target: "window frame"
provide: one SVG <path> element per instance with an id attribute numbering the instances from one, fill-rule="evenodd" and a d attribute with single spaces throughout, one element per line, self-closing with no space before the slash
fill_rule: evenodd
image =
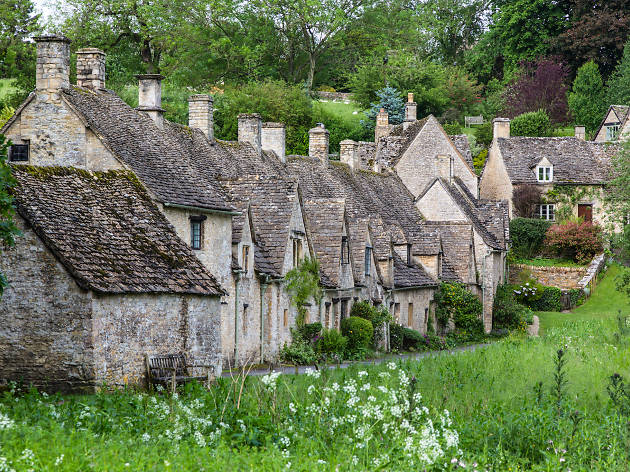
<path id="1" fill-rule="evenodd" d="M 541 219 L 548 221 L 555 221 L 555 204 L 539 204 L 536 209 L 536 216 Z M 546 210 L 547 211 L 543 211 L 543 209 Z"/>
<path id="2" fill-rule="evenodd" d="M 606 133 L 606 141 L 613 141 L 617 139 L 618 137 L 619 132 L 620 128 L 620 124 L 613 124 L 609 125 L 605 125 Z"/>
<path id="3" fill-rule="evenodd" d="M 189 216 L 190 224 L 190 245 L 193 250 L 202 250 L 204 246 L 204 222 L 207 217 L 202 215 Z M 196 244 L 195 235 L 195 228 L 198 224 L 199 230 L 199 237 L 198 244 Z"/>
<path id="4" fill-rule="evenodd" d="M 30 145 L 29 141 L 24 143 L 16 144 L 11 144 L 9 149 L 8 162 L 29 162 L 30 158 Z M 15 149 L 17 147 L 21 148 L 25 148 L 26 152 L 26 158 L 17 159 L 14 157 Z"/>
<path id="5" fill-rule="evenodd" d="M 372 263 L 371 265 L 372 252 L 373 248 L 369 245 L 365 247 L 364 272 L 366 277 L 371 275 L 371 269 Z"/>
<path id="6" fill-rule="evenodd" d="M 350 262 L 350 258 L 349 241 L 347 236 L 342 236 L 341 249 L 341 264 L 349 264 Z"/>
<path id="7" fill-rule="evenodd" d="M 538 165 L 536 169 L 536 173 L 537 181 L 541 183 L 547 183 L 553 181 L 553 165 L 548 166 Z M 541 170 L 542 172 L 542 178 L 541 180 Z"/>

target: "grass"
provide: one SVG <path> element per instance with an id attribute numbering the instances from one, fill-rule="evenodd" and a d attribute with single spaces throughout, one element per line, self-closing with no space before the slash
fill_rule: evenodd
<path id="1" fill-rule="evenodd" d="M 315 109 L 319 108 L 327 112 L 335 115 L 347 122 L 358 125 L 361 120 L 365 118 L 362 108 L 352 102 L 348 104 L 341 102 L 332 102 L 314 101 L 313 105 Z"/>
<path id="2" fill-rule="evenodd" d="M 521 264 L 542 267 L 585 267 L 585 265 L 576 263 L 575 261 L 569 259 L 547 258 L 535 258 L 531 259 L 520 259 L 516 260 L 516 264 Z"/>
<path id="3" fill-rule="evenodd" d="M 6 97 L 8 95 L 17 91 L 17 89 L 13 86 L 14 80 L 15 79 L 0 79 L 0 102 L 2 102 Z"/>
<path id="4" fill-rule="evenodd" d="M 540 313 L 544 336 L 532 339 L 515 334 L 474 352 L 438 355 L 418 361 L 398 361 L 391 365 L 353 366 L 344 370 L 322 372 L 321 377 L 284 375 L 275 379 L 223 379 L 209 391 L 190 385 L 175 398 L 162 394 L 143 394 L 130 391 L 83 396 L 44 396 L 34 391 L 23 396 L 6 392 L 0 399 L 0 471 L 3 459 L 15 470 L 84 470 L 117 471 L 134 470 L 161 471 L 180 470 L 281 471 L 445 470 L 626 471 L 630 460 L 630 416 L 606 392 L 613 372 L 630 378 L 630 332 L 619 332 L 615 317 L 620 308 L 628 315 L 629 302 L 614 290 L 614 279 L 622 268 L 612 265 L 587 303 L 569 315 Z M 458 432 L 457 446 L 447 442 L 444 428 Z M 436 455 L 432 465 L 418 451 Z M 406 447 L 416 448 L 410 458 Z M 442 414 L 447 409 L 452 425 Z M 430 418 L 435 430 L 428 428 Z"/>

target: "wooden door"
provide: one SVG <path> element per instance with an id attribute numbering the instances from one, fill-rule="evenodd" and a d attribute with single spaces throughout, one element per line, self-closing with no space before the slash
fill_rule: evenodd
<path id="1" fill-rule="evenodd" d="M 579 204 L 578 207 L 578 217 L 583 218 L 584 222 L 587 222 L 592 223 L 592 204 Z"/>

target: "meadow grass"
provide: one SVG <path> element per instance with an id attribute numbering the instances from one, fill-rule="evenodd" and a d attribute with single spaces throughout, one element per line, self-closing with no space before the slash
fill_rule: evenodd
<path id="1" fill-rule="evenodd" d="M 174 396 L 127 391 L 77 396 L 7 393 L 0 397 L 0 470 L 204 470 L 296 470 L 303 471 L 424 470 L 628 470 L 630 443 L 629 417 L 610 399 L 607 392 L 613 372 L 630 379 L 630 335 L 618 336 L 616 318 L 619 308 L 628 315 L 629 302 L 614 290 L 614 279 L 622 268 L 613 265 L 600 281 L 590 300 L 570 314 L 540 313 L 544 335 L 534 339 L 515 334 L 481 349 L 453 354 L 443 353 L 417 361 L 403 360 L 377 366 L 355 365 L 343 370 L 314 372 L 310 375 L 222 379 L 209 390 L 191 384 Z M 446 426 L 444 409 L 453 424 Z"/>
<path id="2" fill-rule="evenodd" d="M 326 102 L 320 101 L 313 101 L 313 106 L 315 109 L 320 108 L 330 113 L 339 117 L 349 123 L 358 125 L 360 121 L 366 119 L 365 115 L 361 107 L 352 102 L 347 104 L 342 102 L 334 102 L 330 101 Z"/>
<path id="3" fill-rule="evenodd" d="M 14 80 L 15 79 L 0 79 L 0 102 L 2 102 L 6 97 L 8 95 L 17 91 L 17 89 L 13 86 Z"/>

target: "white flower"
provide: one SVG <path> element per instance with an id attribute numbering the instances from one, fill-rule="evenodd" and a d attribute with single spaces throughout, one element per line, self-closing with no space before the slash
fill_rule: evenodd
<path id="1" fill-rule="evenodd" d="M 353 465 L 357 465 L 358 463 L 358 458 L 355 456 L 353 456 L 351 461 Z"/>
<path id="2" fill-rule="evenodd" d="M 164 463 L 165 467 L 170 467 L 171 464 L 170 463 L 168 460 L 164 460 Z"/>
<path id="3" fill-rule="evenodd" d="M 389 362 L 387 365 L 388 369 L 391 370 L 396 370 L 396 363 L 394 362 Z"/>
<path id="4" fill-rule="evenodd" d="M 151 438 L 150 434 L 145 432 L 141 437 L 142 441 L 145 442 L 149 442 Z"/>
<path id="5" fill-rule="evenodd" d="M 270 390 L 275 390 L 278 377 L 282 374 L 279 372 L 275 372 L 275 371 L 271 373 L 266 375 L 261 378 L 261 382 Z"/>
<path id="6" fill-rule="evenodd" d="M 324 460 L 320 459 L 316 462 L 318 462 L 318 464 L 324 464 L 328 463 Z"/>
<path id="7" fill-rule="evenodd" d="M 197 443 L 198 447 L 202 448 L 206 446 L 206 441 L 202 433 L 198 431 L 195 431 L 193 435 L 196 443 Z"/>
<path id="8" fill-rule="evenodd" d="M 1 412 L 0 413 L 0 430 L 6 429 L 10 429 L 15 425 L 14 421 L 9 418 L 10 417 L 6 415 Z"/>
<path id="9" fill-rule="evenodd" d="M 290 446 L 290 442 L 291 443 L 289 438 L 284 436 L 280 438 L 279 441 L 285 448 L 288 448 Z"/>
<path id="10" fill-rule="evenodd" d="M 4 457 L 0 457 L 0 472 L 15 472 L 15 471 L 11 466 L 10 462 Z"/>
<path id="11" fill-rule="evenodd" d="M 54 465 L 56 466 L 60 466 L 62 463 L 64 458 L 64 454 L 61 454 L 60 456 L 55 459 L 55 461 Z"/>
<path id="12" fill-rule="evenodd" d="M 305 371 L 305 374 L 310 377 L 316 378 L 320 378 L 321 374 L 321 372 L 319 371 L 317 371 L 311 368 L 307 368 Z"/>
<path id="13" fill-rule="evenodd" d="M 310 395 L 314 393 L 315 391 L 315 386 L 313 385 L 309 385 L 308 390 L 307 388 L 307 393 Z"/>
<path id="14" fill-rule="evenodd" d="M 297 411 L 297 409 L 293 403 L 291 403 L 293 402 L 289 403 L 289 409 L 291 413 L 295 414 Z"/>
<path id="15" fill-rule="evenodd" d="M 359 371 L 357 375 L 358 375 L 359 378 L 361 378 L 368 375 L 367 371 Z"/>

